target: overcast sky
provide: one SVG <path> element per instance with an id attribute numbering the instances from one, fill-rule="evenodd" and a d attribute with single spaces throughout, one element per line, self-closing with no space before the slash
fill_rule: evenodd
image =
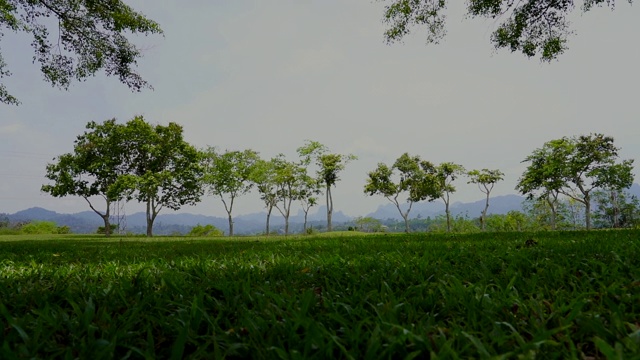
<path id="1" fill-rule="evenodd" d="M 362 193 L 367 175 L 380 162 L 390 164 L 405 151 L 436 163 L 448 161 L 459 163 L 470 169 L 499 169 L 507 175 L 495 188 L 494 195 L 511 194 L 525 167 L 520 161 L 545 142 L 560 137 L 600 132 L 614 137 L 623 158 L 639 158 L 640 140 L 640 11 L 623 1 L 614 11 L 604 8 L 571 17 L 576 34 L 570 38 L 569 51 L 550 64 L 505 51 L 495 52 L 488 39 L 496 25 L 493 20 L 467 19 L 457 1 L 450 1 L 447 38 L 439 45 L 425 45 L 426 34 L 419 29 L 402 44 L 386 45 L 383 40 L 382 3 L 377 1 L 335 0 L 310 1 L 290 0 L 181 1 L 157 0 L 129 0 L 129 4 L 160 23 L 166 36 L 133 38 L 145 51 L 137 69 L 156 89 L 134 94 L 114 78 L 99 76 L 74 85 L 65 93 L 44 82 L 38 64 L 32 64 L 31 38 L 8 33 L 2 39 L 2 52 L 14 76 L 0 80 L 23 103 L 19 106 L 0 105 L 0 212 L 12 213 L 35 205 L 66 214 L 90 209 L 82 198 L 54 198 L 40 192 L 47 163 L 57 156 L 72 150 L 74 138 L 83 132 L 87 122 L 117 118 L 121 123 L 141 114 L 151 123 L 176 122 L 184 126 L 186 140 L 198 147 L 212 146 L 232 150 L 255 149 L 266 159 L 281 153 L 296 160 L 295 150 L 307 139 L 322 142 L 333 152 L 354 154 L 360 159 L 348 165 L 334 191 L 335 210 L 355 217 L 372 212 L 387 200 Z M 182 208 L 181 212 L 223 216 L 224 210 L 219 199 L 206 196 L 198 206 Z M 478 201 L 484 194 L 461 178 L 452 201 Z M 256 192 L 245 196 L 235 209 L 236 215 L 263 210 Z M 143 209 L 133 203 L 127 205 L 129 213 Z"/>

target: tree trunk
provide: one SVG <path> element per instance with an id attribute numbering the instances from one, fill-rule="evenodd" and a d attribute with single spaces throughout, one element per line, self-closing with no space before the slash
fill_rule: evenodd
<path id="1" fill-rule="evenodd" d="M 551 228 L 552 230 L 556 230 L 556 221 L 557 211 L 555 205 L 555 199 L 553 202 L 549 197 L 549 195 L 548 195 L 546 200 L 550 207 L 551 211 L 551 217 L 550 222 Z"/>
<path id="2" fill-rule="evenodd" d="M 231 213 L 228 213 L 229 231 L 229 236 L 232 237 L 234 233 L 233 230 L 233 219 Z"/>
<path id="3" fill-rule="evenodd" d="M 109 219 L 109 214 L 107 211 L 107 214 L 100 216 L 103 218 L 105 231 L 105 235 L 106 237 L 110 237 L 111 235 L 111 225 Z"/>
<path id="4" fill-rule="evenodd" d="M 94 208 L 94 207 L 87 197 L 83 197 L 85 200 L 89 205 L 91 209 L 103 219 L 105 226 L 104 225 L 105 231 L 105 235 L 106 237 L 110 237 L 111 233 L 111 227 L 109 219 L 110 215 L 110 207 L 111 203 L 108 199 L 106 202 L 106 209 L 105 214 L 103 214 Z"/>
<path id="5" fill-rule="evenodd" d="M 152 204 L 153 200 L 149 199 L 147 202 L 146 216 L 147 224 L 146 236 L 148 237 L 152 237 L 153 235 L 153 224 L 155 219 L 157 215 L 157 212 L 154 205 Z"/>
<path id="6" fill-rule="evenodd" d="M 308 208 L 305 212 L 304 210 L 304 218 L 303 233 L 306 234 L 307 230 L 307 223 L 308 213 L 309 209 Z"/>
<path id="7" fill-rule="evenodd" d="M 451 218 L 449 209 L 447 203 L 445 212 L 446 214 L 447 232 L 451 232 Z"/>
<path id="8" fill-rule="evenodd" d="M 288 236 L 289 230 L 289 216 L 286 216 L 285 219 L 285 236 Z"/>
<path id="9" fill-rule="evenodd" d="M 332 218 L 333 204 L 332 200 L 331 189 L 329 185 L 327 184 L 326 192 L 327 206 L 327 231 L 330 232 L 332 231 Z"/>
<path id="10" fill-rule="evenodd" d="M 611 199 L 613 214 L 613 227 L 615 228 L 619 228 L 620 226 L 620 220 L 619 222 L 620 215 L 619 200 L 617 191 L 611 191 Z"/>
<path id="11" fill-rule="evenodd" d="M 481 220 L 481 227 L 482 231 L 485 231 L 486 215 L 489 205 L 489 193 L 487 193 L 487 196 L 484 210 L 482 211 Z"/>
<path id="12" fill-rule="evenodd" d="M 590 196 L 591 195 L 587 194 L 584 199 L 585 210 L 586 230 L 591 230 L 591 211 Z"/>
<path id="13" fill-rule="evenodd" d="M 234 202 L 235 197 L 236 196 L 232 195 L 228 206 L 227 201 L 225 201 L 225 199 L 221 193 L 220 197 L 223 203 L 225 209 L 228 215 L 229 229 L 229 235 L 231 238 L 234 234 L 233 227 L 233 222 L 232 213 Z"/>
<path id="14" fill-rule="evenodd" d="M 266 220 L 266 236 L 269 236 L 270 230 L 270 218 L 272 211 L 273 207 L 271 206 L 268 207 L 268 208 Z"/>
<path id="15" fill-rule="evenodd" d="M 410 233 L 409 223 L 408 218 L 408 213 L 406 214 L 404 214 L 403 217 L 405 224 L 405 233 Z"/>
<path id="16" fill-rule="evenodd" d="M 443 195 L 442 198 L 445 204 L 446 223 L 447 227 L 447 232 L 451 232 L 451 220 L 449 206 L 449 196 L 447 192 L 446 195 Z"/>

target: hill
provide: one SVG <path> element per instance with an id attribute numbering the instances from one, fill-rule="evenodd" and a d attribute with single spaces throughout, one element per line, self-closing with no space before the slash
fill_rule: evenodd
<path id="1" fill-rule="evenodd" d="M 70 226 L 72 233 L 95 233 L 98 227 L 103 225 L 102 219 L 90 210 L 73 214 L 62 214 L 39 207 L 35 207 L 7 215 L 8 219 L 13 222 L 34 220 L 53 221 L 60 226 Z M 228 221 L 226 217 L 218 217 L 186 213 L 159 214 L 154 225 L 154 233 L 159 235 L 174 234 L 187 234 L 193 226 L 211 224 L 228 233 Z M 238 234 L 254 234 L 261 233 L 265 230 L 266 212 L 258 212 L 234 216 L 234 231 Z M 512 210 L 522 210 L 522 203 L 525 198 L 520 195 L 507 195 L 491 197 L 488 214 L 504 214 Z M 441 201 L 437 200 L 433 202 L 421 202 L 414 204 L 409 218 L 423 217 L 433 217 L 444 214 L 444 205 Z M 459 215 L 474 217 L 478 216 L 484 207 L 485 199 L 467 203 L 457 202 L 451 205 L 451 211 L 454 216 Z M 128 232 L 137 233 L 146 233 L 146 220 L 144 212 L 127 215 L 122 227 Z M 375 211 L 365 216 L 384 220 L 389 219 L 402 220 L 395 205 L 388 203 L 379 206 Z M 315 228 L 323 228 L 326 224 L 326 207 L 320 205 L 315 212 L 309 214 L 308 224 Z M 304 214 L 301 210 L 290 217 L 290 229 L 292 233 L 303 231 Z M 340 211 L 335 211 L 333 215 L 334 227 L 338 228 L 346 226 L 353 219 Z M 274 211 L 271 217 L 271 230 L 278 231 L 283 227 L 284 221 L 278 212 Z M 628 191 L 631 195 L 640 197 L 640 185 L 635 183 Z M 406 209 L 406 204 L 401 208 Z"/>

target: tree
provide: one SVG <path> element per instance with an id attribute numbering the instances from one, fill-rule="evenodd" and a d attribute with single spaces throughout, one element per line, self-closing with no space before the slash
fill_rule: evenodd
<path id="1" fill-rule="evenodd" d="M 361 216 L 354 219 L 354 222 L 356 226 L 357 230 L 364 232 L 382 232 L 384 228 L 381 221 L 377 219 L 370 217 L 361 217 Z"/>
<path id="2" fill-rule="evenodd" d="M 310 209 L 318 204 L 318 199 L 316 196 L 321 192 L 318 181 L 310 176 L 306 173 L 306 169 L 303 168 L 305 174 L 301 174 L 301 180 L 299 188 L 299 199 L 302 209 L 304 213 L 304 217 L 303 232 L 306 233 L 307 232 L 308 216 Z"/>
<path id="3" fill-rule="evenodd" d="M 324 188 L 326 200 L 327 214 L 327 231 L 332 231 L 332 224 L 333 202 L 331 190 L 339 180 L 338 174 L 342 171 L 349 162 L 358 158 L 354 155 L 350 154 L 346 155 L 330 153 L 328 148 L 324 145 L 315 141 L 307 141 L 305 145 L 297 149 L 298 154 L 303 158 L 303 165 L 309 165 L 314 159 L 318 168 L 317 173 L 317 177 L 319 182 L 324 184 Z"/>
<path id="4" fill-rule="evenodd" d="M 440 196 L 440 194 L 434 166 L 429 162 L 421 160 L 419 156 L 411 156 L 407 153 L 403 153 L 395 162 L 391 168 L 381 162 L 374 171 L 369 172 L 367 182 L 364 188 L 364 192 L 370 196 L 378 194 L 383 196 L 395 205 L 405 222 L 405 232 L 409 233 L 409 223 L 408 219 L 413 203 L 424 200 L 432 201 Z M 408 207 L 404 212 L 401 208 L 399 196 L 405 194 Z M 393 179 L 397 173 L 397 182 Z"/>
<path id="5" fill-rule="evenodd" d="M 566 50 L 569 35 L 573 33 L 569 26 L 568 15 L 576 8 L 574 0 L 532 0 L 514 1 L 492 0 L 470 0 L 466 2 L 469 17 L 496 19 L 501 21 L 491 36 L 491 41 L 496 49 L 506 48 L 513 52 L 520 52 L 528 57 L 540 56 L 542 61 L 550 61 L 556 58 Z M 388 4 L 385 8 L 383 19 L 389 26 L 384 35 L 388 43 L 399 41 L 415 26 L 427 26 L 427 42 L 437 44 L 446 35 L 445 20 L 446 0 L 382 0 Z M 583 13 L 604 5 L 614 8 L 616 0 L 585 0 L 581 9 Z"/>
<path id="6" fill-rule="evenodd" d="M 118 188 L 123 190 L 127 195 L 128 200 L 134 198 L 146 204 L 147 236 L 151 237 L 153 233 L 153 224 L 160 211 L 165 207 L 174 210 L 178 210 L 184 205 L 194 205 L 199 201 L 203 191 L 200 181 L 202 174 L 200 153 L 183 139 L 183 128 L 179 125 L 172 122 L 166 126 L 149 124 L 139 115 L 125 124 L 122 140 L 125 145 L 124 153 L 127 158 L 128 170 L 126 175 L 118 179 Z"/>
<path id="7" fill-rule="evenodd" d="M 587 230 L 591 229 L 591 196 L 593 191 L 597 189 L 609 189 L 620 190 L 630 187 L 633 181 L 632 166 L 634 160 L 627 160 L 617 163 L 619 149 L 614 144 L 614 138 L 600 134 L 591 134 L 571 138 L 565 137 L 545 143 L 542 149 L 535 150 L 531 157 L 524 160 L 532 162 L 527 171 L 536 175 L 531 187 L 523 186 L 522 189 L 527 190 L 534 189 L 539 185 L 551 184 L 550 188 L 584 205 L 585 223 Z M 526 171 L 522 179 L 529 179 Z"/>
<path id="8" fill-rule="evenodd" d="M 447 228 L 447 232 L 451 232 L 451 217 L 449 208 L 450 202 L 450 194 L 456 191 L 456 188 L 452 185 L 456 178 L 466 173 L 464 167 L 461 165 L 449 162 L 445 162 L 440 164 L 436 169 L 436 173 L 438 184 L 440 188 L 441 198 L 445 204 L 445 211 Z"/>
<path id="9" fill-rule="evenodd" d="M 596 225 L 600 227 L 623 228 L 635 227 L 637 225 L 640 213 L 640 202 L 637 197 L 629 194 L 628 192 L 616 189 L 607 189 L 605 190 L 598 190 L 594 192 L 592 199 L 596 206 L 594 213 Z"/>
<path id="10" fill-rule="evenodd" d="M 553 230 L 570 228 L 568 221 L 568 216 L 569 212 L 567 207 L 567 203 L 558 197 L 558 199 L 555 203 L 552 208 L 547 198 L 527 197 L 523 202 L 522 206 L 524 212 L 530 220 L 532 224 L 532 230 Z"/>
<path id="11" fill-rule="evenodd" d="M 74 196 L 80 196 L 88 203 L 90 208 L 103 219 L 106 237 L 111 235 L 110 212 L 111 204 L 123 197 L 123 191 L 115 185 L 127 172 L 123 145 L 120 140 L 123 133 L 123 126 L 116 123 L 115 118 L 101 123 L 89 122 L 86 127 L 87 131 L 75 139 L 73 152 L 58 156 L 56 163 L 51 163 L 46 166 L 46 177 L 54 183 L 41 186 L 41 190 L 55 197 Z M 105 201 L 105 211 L 98 210 L 92 199 L 96 195 Z"/>
<path id="12" fill-rule="evenodd" d="M 472 183 L 477 184 L 480 191 L 486 194 L 486 199 L 485 206 L 481 214 L 481 229 L 485 231 L 485 223 L 487 211 L 489 206 L 489 202 L 490 194 L 493 189 L 495 184 L 499 181 L 503 180 L 504 174 L 499 170 L 495 170 L 484 169 L 480 170 L 472 170 L 467 173 L 470 179 L 468 183 Z"/>
<path id="13" fill-rule="evenodd" d="M 59 88 L 67 89 L 73 79 L 83 80 L 103 69 L 107 76 L 117 76 L 119 80 L 133 90 L 138 91 L 150 85 L 133 69 L 141 56 L 141 50 L 130 42 L 127 37 L 131 34 L 161 34 L 162 30 L 158 24 L 135 11 L 121 0 L 92 1 L 88 0 L 43 0 L 35 1 L 13 0 L 0 0 L 0 26 L 15 32 L 25 32 L 33 37 L 34 60 L 39 62 L 46 81 Z M 18 99 L 11 95 L 4 85 L 0 84 L 0 102 L 8 104 L 19 104 Z M 0 78 L 11 75 L 0 53 Z"/>
<path id="14" fill-rule="evenodd" d="M 300 199 L 300 187 L 306 173 L 305 168 L 293 162 L 287 161 L 282 154 L 273 159 L 274 163 L 274 177 L 276 188 L 276 198 L 275 207 L 281 214 L 285 221 L 285 235 L 289 234 L 289 219 L 291 211 L 292 201 Z"/>
<path id="15" fill-rule="evenodd" d="M 255 184 L 261 199 L 265 204 L 267 210 L 266 221 L 266 229 L 265 233 L 267 237 L 270 233 L 270 217 L 273 209 L 277 203 L 277 189 L 275 159 L 272 159 L 268 161 L 262 159 L 258 159 L 255 164 L 252 172 L 250 176 L 251 181 Z"/>
<path id="16" fill-rule="evenodd" d="M 217 153 L 214 148 L 209 148 L 203 153 L 204 167 L 204 175 L 202 181 L 210 194 L 221 197 L 220 198 L 228 215 L 229 229 L 229 236 L 233 236 L 234 234 L 232 213 L 235 199 L 240 196 L 248 193 L 251 189 L 253 184 L 250 180 L 254 165 L 259 158 L 258 153 L 252 150 L 236 151 L 226 151 L 223 153 Z"/>
<path id="17" fill-rule="evenodd" d="M 534 152 L 522 161 L 531 163 L 517 182 L 516 188 L 521 194 L 526 196 L 531 200 L 535 198 L 546 201 L 551 211 L 550 221 L 551 229 L 555 231 L 558 212 L 560 190 L 564 184 L 564 179 L 562 175 L 566 160 L 572 149 L 569 143 L 559 140 L 554 140 L 545 144 L 542 148 L 534 150 Z"/>

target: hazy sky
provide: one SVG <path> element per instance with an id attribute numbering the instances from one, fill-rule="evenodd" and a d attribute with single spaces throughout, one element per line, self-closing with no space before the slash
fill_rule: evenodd
<path id="1" fill-rule="evenodd" d="M 100 76 L 73 85 L 69 91 L 61 91 L 44 82 L 38 64 L 32 64 L 31 38 L 8 33 L 3 37 L 1 50 L 14 76 L 0 80 L 23 102 L 19 107 L 0 104 L 0 212 L 11 213 L 37 205 L 63 213 L 90 210 L 84 200 L 72 197 L 57 199 L 40 192 L 47 163 L 60 154 L 71 151 L 75 137 L 83 132 L 87 122 L 115 118 L 122 122 L 143 114 L 148 122 L 165 124 L 174 121 L 184 126 L 186 140 L 199 147 L 212 146 L 232 150 L 254 149 L 267 159 L 281 152 L 295 160 L 295 150 L 307 139 L 319 141 L 338 153 L 352 153 L 360 157 L 343 172 L 334 194 L 335 209 L 356 217 L 373 211 L 387 200 L 362 193 L 367 174 L 380 162 L 390 164 L 405 151 L 436 163 L 452 160 L 470 169 L 501 169 L 506 179 L 495 186 L 494 195 L 510 194 L 525 167 L 520 161 L 549 139 L 598 132 L 613 136 L 623 158 L 640 157 L 640 48 L 637 37 L 640 32 L 640 11 L 623 1 L 616 10 L 598 9 L 571 17 L 576 34 L 570 40 L 568 52 L 549 64 L 504 51 L 495 52 L 488 39 L 496 24 L 492 20 L 466 19 L 460 4 L 450 1 L 447 38 L 439 45 L 425 45 L 426 34 L 418 30 L 403 43 L 389 46 L 383 42 L 382 2 L 349 0 L 207 1 L 132 0 L 126 2 L 161 24 L 166 36 L 133 38 L 145 51 L 138 70 L 156 89 L 134 94 L 114 78 Z M 219 199 L 206 196 L 198 206 L 184 208 L 180 211 L 220 216 L 225 212 Z M 452 201 L 475 201 L 484 194 L 461 178 Z M 235 209 L 238 214 L 263 210 L 256 192 L 245 196 Z M 143 208 L 131 202 L 126 212 L 138 211 Z"/>

